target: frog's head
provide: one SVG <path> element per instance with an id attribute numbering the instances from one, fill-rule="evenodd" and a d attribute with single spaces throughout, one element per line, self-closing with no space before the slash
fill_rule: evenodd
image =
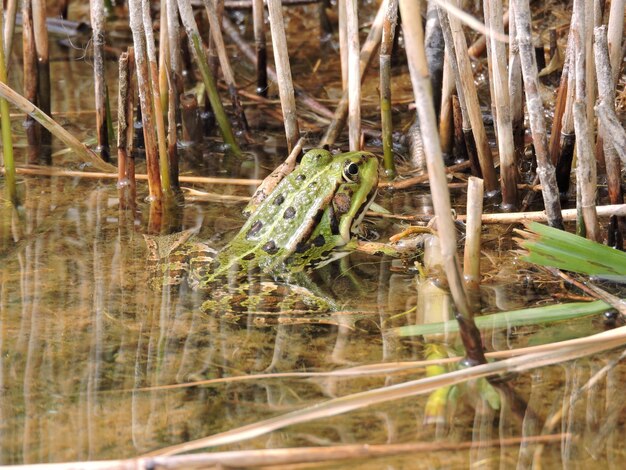
<path id="1" fill-rule="evenodd" d="M 332 211 L 331 222 L 343 240 L 347 243 L 362 220 L 367 210 L 376 196 L 378 179 L 378 162 L 376 156 L 368 152 L 358 151 L 334 155 L 332 164 L 335 169 L 338 185 L 332 200 Z"/>

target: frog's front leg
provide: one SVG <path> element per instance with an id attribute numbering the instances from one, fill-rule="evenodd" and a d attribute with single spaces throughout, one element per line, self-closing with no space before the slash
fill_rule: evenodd
<path id="1" fill-rule="evenodd" d="M 384 243 L 367 241 L 353 240 L 353 249 L 360 252 L 380 256 L 384 255 L 396 258 L 406 258 L 416 256 L 421 252 L 424 244 L 424 233 L 418 234 L 420 235 L 403 238 L 397 240 Z"/>

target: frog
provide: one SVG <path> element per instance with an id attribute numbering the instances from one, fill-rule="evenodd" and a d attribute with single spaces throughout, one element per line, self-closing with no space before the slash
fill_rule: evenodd
<path id="1" fill-rule="evenodd" d="M 147 239 L 152 259 L 159 265 L 158 282 L 169 285 L 176 285 L 185 281 L 191 289 L 206 293 L 207 299 L 202 306 L 203 311 L 216 313 L 234 320 L 249 312 L 294 312 L 298 313 L 332 311 L 339 310 L 333 299 L 320 294 L 306 274 L 352 252 L 364 216 L 377 194 L 378 172 L 378 159 L 373 153 L 358 151 L 334 154 L 324 149 L 311 149 L 303 156 L 299 165 L 277 185 L 271 193 L 257 206 L 231 241 L 222 250 L 217 250 L 204 243 L 191 241 L 191 233 L 187 232 L 173 242 L 159 244 L 153 239 Z"/>

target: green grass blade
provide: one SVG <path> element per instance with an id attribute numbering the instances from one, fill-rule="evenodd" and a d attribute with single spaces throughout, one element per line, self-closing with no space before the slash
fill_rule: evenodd
<path id="1" fill-rule="evenodd" d="M 491 329 L 538 324 L 569 319 L 602 313 L 612 307 L 603 301 L 594 301 L 592 302 L 580 302 L 560 304 L 498 313 L 475 317 L 476 326 L 480 329 Z M 458 332 L 459 328 L 456 320 L 442 322 L 400 327 L 393 330 L 400 336 L 414 336 Z"/>

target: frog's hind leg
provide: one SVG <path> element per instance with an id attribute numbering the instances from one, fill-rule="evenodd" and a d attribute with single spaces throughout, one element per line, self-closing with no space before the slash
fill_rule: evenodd
<path id="1" fill-rule="evenodd" d="M 147 261 L 148 259 L 149 284 L 152 289 L 159 290 L 165 288 L 178 286 L 185 280 L 189 281 L 189 273 L 195 262 L 201 252 L 204 258 L 214 258 L 217 252 L 210 247 L 202 243 L 189 241 L 197 232 L 195 228 L 173 234 L 153 236 L 144 235 L 148 251 Z"/>

